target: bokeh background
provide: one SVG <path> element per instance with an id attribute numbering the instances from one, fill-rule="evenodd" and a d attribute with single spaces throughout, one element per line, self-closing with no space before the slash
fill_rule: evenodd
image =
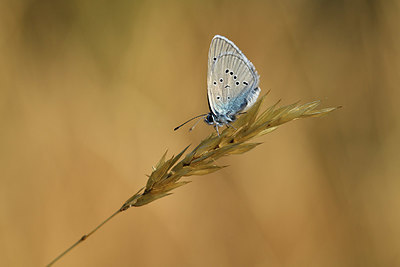
<path id="1" fill-rule="evenodd" d="M 103 1 L 6 0 L 0 2 L 0 237 L 0 266 L 43 266 L 120 207 L 122 203 L 146 183 L 146 176 L 166 149 L 175 154 L 189 144 L 194 145 L 214 130 L 201 123 L 189 134 L 186 127 L 174 133 L 174 127 L 185 120 L 208 110 L 206 91 L 207 55 L 210 42 L 214 34 L 221 34 L 234 41 L 254 64 L 260 75 L 263 92 L 271 90 L 266 102 L 268 106 L 282 98 L 282 104 L 321 99 L 325 107 L 343 105 L 342 109 L 323 118 L 295 121 L 260 139 L 264 144 L 246 154 L 222 159 L 218 164 L 231 166 L 211 175 L 193 178 L 193 182 L 176 190 L 174 194 L 141 208 L 131 209 L 116 217 L 97 233 L 61 260 L 56 266 L 400 266 L 400 183 L 399 146 L 400 22 L 399 1 L 356 0 L 352 1 L 297 0 L 293 1 Z"/>

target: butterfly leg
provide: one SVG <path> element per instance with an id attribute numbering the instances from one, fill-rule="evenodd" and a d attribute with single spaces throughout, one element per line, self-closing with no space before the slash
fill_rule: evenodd
<path id="1" fill-rule="evenodd" d="M 219 136 L 220 136 L 218 128 L 218 126 L 216 125 L 214 126 L 218 135 Z"/>
<path id="2" fill-rule="evenodd" d="M 234 126 L 229 123 L 227 123 L 227 126 L 228 128 L 231 127 L 235 130 L 237 130 Z"/>

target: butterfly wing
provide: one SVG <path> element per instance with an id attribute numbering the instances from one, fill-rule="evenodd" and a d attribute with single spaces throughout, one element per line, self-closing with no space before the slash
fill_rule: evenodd
<path id="1" fill-rule="evenodd" d="M 258 87 L 259 77 L 253 65 L 245 56 L 234 43 L 224 37 L 217 35 L 212 40 L 209 52 L 208 67 L 208 97 L 210 109 L 214 114 L 233 115 L 251 106 L 257 98 L 260 92 Z"/>
<path id="2" fill-rule="evenodd" d="M 212 40 L 210 45 L 208 59 L 208 78 L 210 77 L 210 73 L 212 66 L 216 61 L 217 58 L 223 54 L 229 53 L 234 54 L 247 59 L 237 46 L 231 41 L 224 37 L 219 35 L 216 35 Z"/>

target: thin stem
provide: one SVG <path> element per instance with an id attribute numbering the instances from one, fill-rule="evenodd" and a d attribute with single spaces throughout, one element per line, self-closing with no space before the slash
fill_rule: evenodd
<path id="1" fill-rule="evenodd" d="M 123 211 L 122 209 L 119 209 L 109 217 L 101 223 L 89 233 L 84 235 L 75 243 L 70 247 L 63 252 L 47 265 L 47 267 L 51 266 L 61 258 L 68 253 L 75 247 L 79 244 L 84 241 L 90 236 L 94 233 L 106 223 L 114 217 L 114 216 Z"/>

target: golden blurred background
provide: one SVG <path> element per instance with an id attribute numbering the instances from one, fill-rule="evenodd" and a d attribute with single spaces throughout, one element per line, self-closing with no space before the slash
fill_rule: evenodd
<path id="1" fill-rule="evenodd" d="M 193 183 L 178 189 L 173 195 L 140 208 L 133 208 L 116 217 L 97 233 L 58 262 L 55 266 L 400 266 L 400 159 L 398 103 L 400 78 L 400 1 L 357 0 L 352 1 L 302 0 L 286 1 L 178 1 L 96 1 L 6 0 L 0 2 L 0 111 L 2 128 L 0 134 L 0 197 L 0 266 L 43 266 L 120 207 L 122 203 L 146 183 L 146 176 L 165 151 L 175 154 L 189 144 L 194 145 L 214 130 L 202 123 L 191 133 L 184 128 L 175 133 L 172 129 L 188 118 L 208 111 L 206 92 L 207 55 L 210 41 L 216 33 L 233 40 L 254 64 L 260 75 L 262 92 L 272 91 L 265 102 L 270 105 L 282 98 L 282 104 L 320 99 L 324 107 L 343 105 L 342 109 L 319 119 L 310 119 L 293 122 L 260 139 L 264 144 L 243 155 L 228 157 L 217 163 L 231 166 L 211 175 L 193 178 Z"/>

